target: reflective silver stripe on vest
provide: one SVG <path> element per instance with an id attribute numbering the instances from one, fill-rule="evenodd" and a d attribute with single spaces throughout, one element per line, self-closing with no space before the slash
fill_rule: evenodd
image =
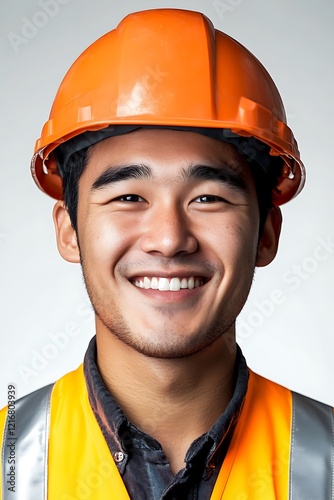
<path id="1" fill-rule="evenodd" d="M 334 417 L 332 408 L 326 405 L 292 392 L 292 401 L 293 407 L 291 441 L 290 470 L 290 485 L 289 500 L 334 500 Z"/>
<path id="2" fill-rule="evenodd" d="M 15 416 L 15 438 L 11 435 L 13 431 L 8 429 L 8 420 L 7 418 L 4 435 L 2 456 L 3 460 L 2 467 L 3 481 L 2 490 L 3 500 L 12 500 L 16 498 L 19 500 L 46 500 L 47 496 L 47 463 L 49 428 L 50 399 L 53 383 L 28 395 L 16 401 Z M 11 485 L 7 483 L 8 474 L 10 474 L 10 456 L 11 446 L 15 453 L 15 494 L 7 488 Z"/>

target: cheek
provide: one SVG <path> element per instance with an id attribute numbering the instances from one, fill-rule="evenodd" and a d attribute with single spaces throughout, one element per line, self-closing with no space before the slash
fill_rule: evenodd
<path id="1" fill-rule="evenodd" d="M 204 224 L 197 228 L 197 232 L 203 244 L 208 244 L 211 248 L 221 259 L 225 264 L 229 261 L 239 261 L 243 259 L 254 261 L 257 252 L 258 230 L 257 220 L 255 216 L 254 220 L 247 214 L 243 217 L 237 217 L 232 214 L 230 217 L 219 217 L 215 220 L 211 220 L 209 224 Z"/>
<path id="2" fill-rule="evenodd" d="M 84 229 L 81 233 L 80 242 L 83 260 L 86 266 L 94 267 L 94 273 L 98 271 L 97 266 L 103 271 L 106 267 L 111 268 L 118 262 L 132 243 L 134 238 L 136 237 L 134 229 L 136 227 L 116 216 L 111 217 L 106 213 L 98 216 L 91 216 L 86 220 Z"/>
<path id="3" fill-rule="evenodd" d="M 243 306 L 249 293 L 250 286 L 253 280 L 257 251 L 257 235 L 252 224 L 245 220 L 243 224 L 234 225 L 228 232 L 222 232 L 221 237 L 223 244 L 220 244 L 221 251 L 219 256 L 223 269 L 223 274 L 220 288 L 226 299 L 228 298 L 240 310 Z"/>

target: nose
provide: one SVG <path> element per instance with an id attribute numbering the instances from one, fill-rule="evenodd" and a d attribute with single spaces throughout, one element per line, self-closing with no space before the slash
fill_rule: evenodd
<path id="1" fill-rule="evenodd" d="M 198 242 L 195 236 L 191 230 L 191 225 L 181 208 L 174 205 L 161 204 L 158 208 L 152 209 L 145 223 L 141 243 L 141 249 L 147 253 L 156 253 L 168 257 L 194 253 L 198 247 Z"/>

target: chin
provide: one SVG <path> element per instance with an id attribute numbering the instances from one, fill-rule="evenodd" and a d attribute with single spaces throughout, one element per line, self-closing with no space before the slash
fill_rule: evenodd
<path id="1" fill-rule="evenodd" d="M 223 326 L 219 324 L 219 328 L 215 328 L 203 334 L 203 330 L 194 332 L 179 332 L 168 330 L 165 325 L 162 331 L 160 326 L 155 329 L 151 329 L 144 335 L 140 335 L 127 328 L 120 328 L 119 322 L 116 330 L 113 324 L 107 327 L 110 335 L 143 356 L 160 359 L 178 359 L 188 357 L 204 351 L 221 338 L 231 327 L 231 323 Z"/>

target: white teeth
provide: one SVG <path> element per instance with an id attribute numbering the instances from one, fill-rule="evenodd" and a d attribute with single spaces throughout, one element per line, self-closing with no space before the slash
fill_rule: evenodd
<path id="1" fill-rule="evenodd" d="M 188 283 L 188 287 L 189 289 L 193 289 L 194 287 L 194 277 L 190 277 L 192 278 L 189 278 Z"/>
<path id="2" fill-rule="evenodd" d="M 188 288 L 188 282 L 186 278 L 183 278 L 181 282 L 181 287 L 182 289 L 187 288 Z"/>
<path id="3" fill-rule="evenodd" d="M 192 277 L 188 278 L 182 278 L 174 277 L 169 280 L 169 279 L 161 277 L 160 278 L 156 277 L 151 278 L 147 277 L 142 278 L 144 279 L 135 280 L 134 285 L 140 288 L 149 289 L 153 289 L 161 291 L 178 291 L 181 289 L 192 289 L 200 286 L 204 284 L 203 279 L 199 278 Z"/>
<path id="4" fill-rule="evenodd" d="M 159 282 L 158 278 L 154 277 L 153 277 L 151 281 L 151 288 L 154 289 L 159 289 Z"/>
<path id="5" fill-rule="evenodd" d="M 159 283 L 158 287 L 160 291 L 168 291 L 170 290 L 169 283 L 167 278 L 159 278 Z"/>
<path id="6" fill-rule="evenodd" d="M 170 290 L 175 291 L 179 291 L 181 286 L 179 278 L 172 278 L 172 280 L 170 282 Z"/>

